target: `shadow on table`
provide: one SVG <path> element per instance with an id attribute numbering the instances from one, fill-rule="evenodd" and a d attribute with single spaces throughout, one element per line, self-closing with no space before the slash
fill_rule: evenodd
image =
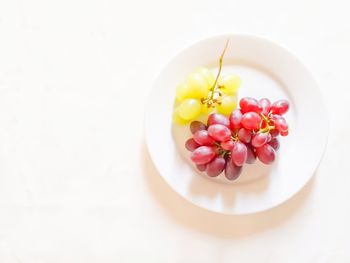
<path id="1" fill-rule="evenodd" d="M 169 185 L 165 182 L 156 169 L 151 159 L 145 144 L 143 144 L 143 165 L 145 180 L 155 198 L 171 217 L 177 222 L 189 228 L 220 237 L 227 238 L 242 237 L 251 235 L 255 233 L 264 231 L 282 224 L 292 217 L 298 209 L 302 205 L 309 195 L 312 190 L 314 179 L 311 179 L 302 190 L 288 201 L 275 208 L 259 213 L 247 215 L 225 215 L 211 212 L 196 206 L 187 201 L 171 189 Z"/>

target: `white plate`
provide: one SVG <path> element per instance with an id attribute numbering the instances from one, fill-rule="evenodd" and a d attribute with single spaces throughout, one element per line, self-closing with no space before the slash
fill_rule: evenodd
<path id="1" fill-rule="evenodd" d="M 262 211 L 278 205 L 290 198 L 296 193 L 307 183 L 314 173 L 320 161 L 325 148 L 328 132 L 328 125 L 327 116 L 320 93 L 315 82 L 310 73 L 294 56 L 283 48 L 272 42 L 255 36 L 241 35 L 234 34 L 214 37 L 200 41 L 182 51 L 170 61 L 160 74 L 155 83 L 146 109 L 145 122 L 146 142 L 152 159 L 160 174 L 171 187 L 180 195 L 197 206 L 213 211 L 226 214 L 244 214 Z M 291 103 L 291 110 L 285 115 L 290 126 L 290 136 L 280 138 L 281 145 L 277 159 L 273 165 L 266 166 L 257 161 L 254 165 L 245 165 L 243 173 L 237 181 L 229 182 L 222 176 L 216 179 L 211 179 L 195 170 L 189 159 L 189 154 L 184 147 L 185 140 L 190 137 L 189 126 L 181 127 L 172 124 L 172 112 L 176 85 L 182 81 L 186 75 L 199 66 L 210 66 L 216 72 L 219 56 L 228 38 L 230 38 L 230 44 L 224 58 L 222 74 L 229 73 L 239 74 L 242 80 L 242 85 L 239 92 L 239 97 L 249 96 L 257 98 L 267 97 L 273 101 L 282 98 L 288 99 Z"/>

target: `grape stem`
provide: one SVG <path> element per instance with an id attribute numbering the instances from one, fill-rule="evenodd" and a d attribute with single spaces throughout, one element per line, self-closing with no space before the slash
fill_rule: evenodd
<path id="1" fill-rule="evenodd" d="M 218 102 L 214 97 L 216 91 L 218 79 L 219 79 L 221 73 L 222 67 L 223 58 L 227 49 L 230 39 L 227 39 L 223 50 L 220 56 L 219 61 L 219 67 L 217 75 L 213 84 L 213 85 L 210 90 L 211 92 L 210 97 L 206 99 L 202 99 L 202 103 L 207 105 L 209 107 L 213 106 L 211 105 Z"/>
<path id="2" fill-rule="evenodd" d="M 270 119 L 270 118 L 261 113 L 262 120 L 260 124 L 260 127 L 259 132 L 262 133 L 268 132 L 276 127 L 269 125 Z M 266 122 L 266 126 L 265 128 L 261 128 L 264 121 Z M 267 115 L 270 116 L 270 115 L 271 114 Z"/>
<path id="3" fill-rule="evenodd" d="M 217 75 L 213 85 L 211 89 L 212 93 L 211 94 L 210 99 L 213 99 L 217 83 L 219 77 L 221 73 L 222 67 L 223 58 L 228 46 L 230 39 L 228 39 L 225 44 L 225 46 L 220 56 L 219 63 L 219 67 Z"/>

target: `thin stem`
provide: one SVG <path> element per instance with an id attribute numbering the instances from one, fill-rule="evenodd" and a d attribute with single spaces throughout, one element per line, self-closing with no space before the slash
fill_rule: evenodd
<path id="1" fill-rule="evenodd" d="M 265 116 L 265 115 L 261 113 L 260 115 L 262 118 L 261 123 L 260 121 L 260 125 L 259 132 L 263 132 L 262 133 L 266 132 L 270 130 L 269 127 L 270 127 L 269 124 L 269 118 Z M 266 123 L 266 127 L 264 128 L 262 128 L 262 126 L 264 122 Z"/>
<path id="2" fill-rule="evenodd" d="M 218 79 L 221 73 L 222 67 L 223 58 L 228 46 L 230 39 L 227 39 L 225 46 L 220 56 L 219 63 L 219 67 L 217 75 L 213 85 L 211 89 L 211 94 L 210 99 L 211 101 L 214 97 L 216 87 Z"/>
<path id="3" fill-rule="evenodd" d="M 259 132 L 264 133 L 264 132 L 268 132 L 276 127 L 274 126 L 269 124 L 270 122 L 270 112 L 268 116 L 265 116 L 265 115 L 261 113 L 260 115 L 262 118 L 260 125 L 260 127 Z M 261 128 L 264 121 L 266 122 L 266 126 L 265 128 Z"/>

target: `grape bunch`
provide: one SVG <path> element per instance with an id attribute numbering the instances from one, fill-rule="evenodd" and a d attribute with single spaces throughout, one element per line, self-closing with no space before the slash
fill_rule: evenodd
<path id="1" fill-rule="evenodd" d="M 245 163 L 252 164 L 258 159 L 265 164 L 270 164 L 275 160 L 276 152 L 279 148 L 279 144 L 278 135 L 287 136 L 289 130 L 287 122 L 283 116 L 289 109 L 289 102 L 286 100 L 279 100 L 273 103 L 265 98 L 258 100 L 249 97 L 241 98 L 239 103 L 240 109 L 234 109 L 228 117 L 218 113 L 213 113 L 209 115 L 207 124 L 197 121 L 193 121 L 190 125 L 190 129 L 193 137 L 187 140 L 185 146 L 191 153 L 191 159 L 199 171 L 206 172 L 209 177 L 216 177 L 224 171 L 225 177 L 229 180 L 234 180 L 238 178 Z"/>
<path id="2" fill-rule="evenodd" d="M 176 124 L 186 124 L 197 119 L 201 115 L 207 115 L 216 110 L 216 111 L 225 115 L 229 115 L 237 106 L 237 98 L 236 94 L 241 82 L 239 76 L 233 75 L 221 76 L 222 62 L 228 43 L 227 42 L 219 61 L 219 69 L 215 79 L 210 69 L 204 67 L 200 67 L 186 77 L 184 82 L 177 86 L 176 91 L 176 97 L 173 114 L 173 119 Z"/>

